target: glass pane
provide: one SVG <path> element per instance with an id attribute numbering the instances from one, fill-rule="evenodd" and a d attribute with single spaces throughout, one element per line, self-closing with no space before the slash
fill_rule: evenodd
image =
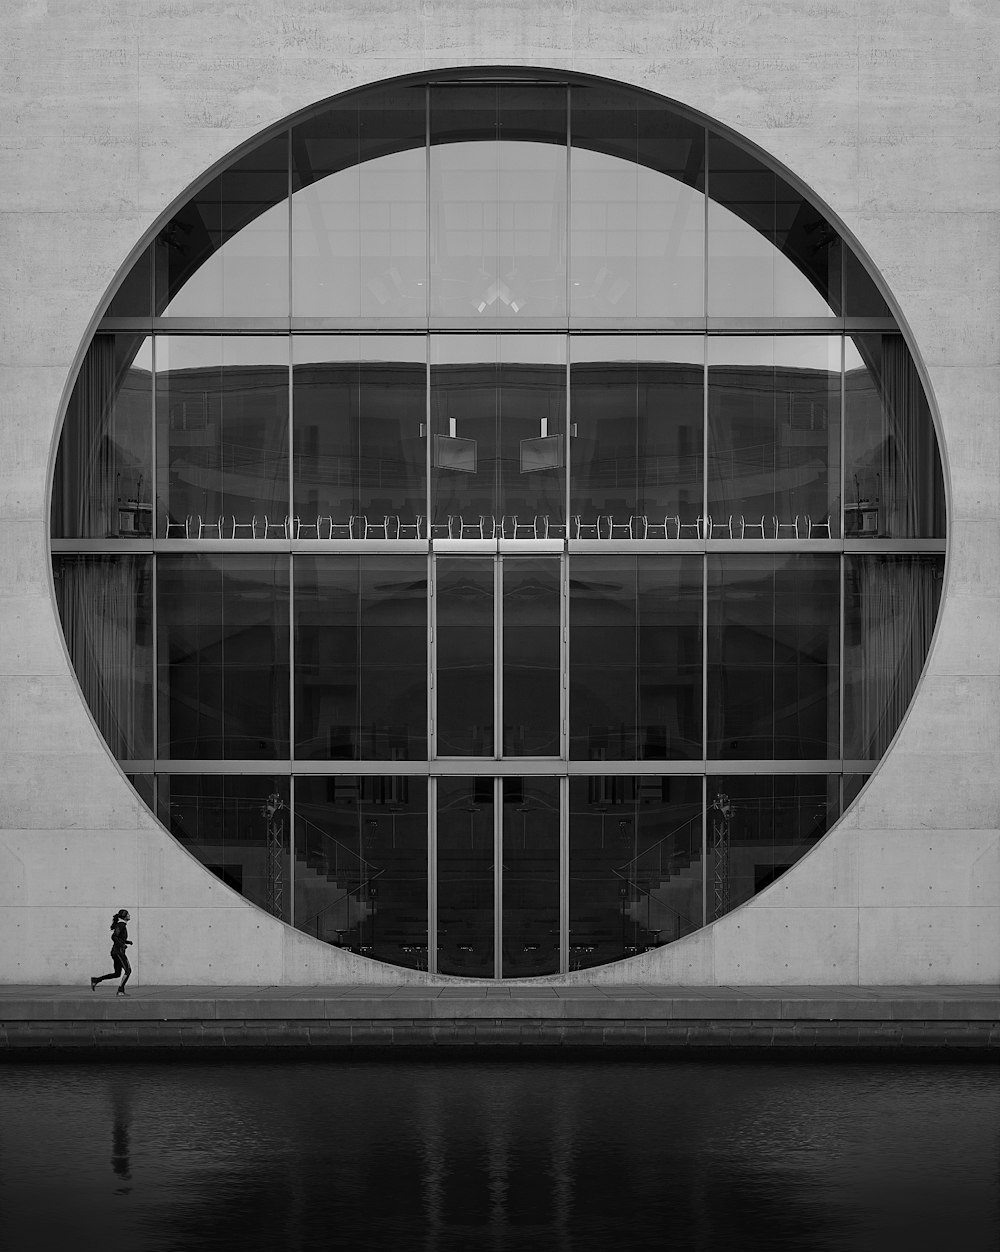
<path id="1" fill-rule="evenodd" d="M 79 538 L 138 538 L 152 535 L 152 340 L 148 337 L 129 335 L 96 335 L 92 341 L 80 369 L 68 407 L 56 461 L 52 500 L 52 537 Z"/>
<path id="2" fill-rule="evenodd" d="M 699 537 L 698 519 L 703 510 L 704 340 L 699 336 L 574 336 L 571 341 L 571 397 L 573 432 L 571 451 L 571 538 L 677 539 Z"/>
<path id="3" fill-rule="evenodd" d="M 110 555 L 54 556 L 53 563 L 54 582 L 58 607 L 69 654 L 84 696 L 103 736 L 117 760 L 149 760 L 153 757 L 152 694 L 153 688 L 152 563 L 151 557 Z"/>
<path id="4" fill-rule="evenodd" d="M 431 89 L 431 313 L 443 316 L 498 318 L 565 315 L 566 309 L 566 89 L 531 85 L 489 86 L 448 86 Z"/>
<path id="5" fill-rule="evenodd" d="M 334 777 L 298 777 L 295 786 L 295 926 L 309 935 L 353 952 L 408 968 L 427 970 L 427 782 L 423 778 L 345 775 Z"/>
<path id="6" fill-rule="evenodd" d="M 292 191 L 293 312 L 298 316 L 335 317 L 363 316 L 424 317 L 426 309 L 426 192 L 425 91 L 424 87 L 382 89 L 363 100 L 334 106 L 292 128 Z"/>
<path id="7" fill-rule="evenodd" d="M 655 102 L 629 100 L 618 91 L 573 85 L 572 91 L 571 218 L 571 312 L 575 317 L 698 316 L 704 312 L 704 130 L 676 116 Z"/>
<path id="8" fill-rule="evenodd" d="M 565 538 L 566 458 L 565 454 L 566 344 L 564 336 L 500 336 L 499 399 L 499 496 L 496 507 L 500 538 Z"/>
<path id="9" fill-rule="evenodd" d="M 833 759 L 839 757 L 839 558 L 785 554 L 772 556 L 708 556 L 708 756 L 715 758 L 748 759 Z"/>
<path id="10" fill-rule="evenodd" d="M 426 422 L 426 339 L 422 337 L 297 336 L 293 339 L 295 536 L 301 538 L 426 538 L 426 439 L 422 432 Z"/>
<path id="11" fill-rule="evenodd" d="M 865 538 L 942 538 L 947 527 L 941 462 L 929 406 L 914 363 L 900 335 L 858 335 L 846 341 L 845 410 L 846 415 L 845 536 Z"/>
<path id="12" fill-rule="evenodd" d="M 342 759 L 401 760 L 426 758 L 427 612 L 426 558 L 301 556 L 295 557 L 296 756 L 302 759 Z"/>
<path id="13" fill-rule="evenodd" d="M 702 635 L 704 566 L 701 558 L 696 556 L 668 559 L 641 556 L 637 558 L 637 758 L 646 760 L 673 759 L 697 759 L 702 757 Z"/>
<path id="14" fill-rule="evenodd" d="M 576 555 L 570 558 L 570 753 L 572 760 L 699 759 L 702 754 L 702 557 L 660 558 Z"/>
<path id="15" fill-rule="evenodd" d="M 149 317 L 153 314 L 152 298 L 153 260 L 156 245 L 151 244 L 136 261 L 114 294 L 105 315 L 111 317 Z"/>
<path id="16" fill-rule="evenodd" d="M 561 684 L 560 650 L 561 630 L 561 567 L 559 559 L 519 558 L 504 557 L 502 562 L 503 580 L 503 750 L 504 756 L 560 756 L 560 706 Z"/>
<path id="17" fill-rule="evenodd" d="M 469 336 L 439 336 L 432 343 L 431 390 L 432 432 L 432 537 L 535 539 L 565 537 L 565 340 L 563 336 L 522 335 L 498 336 L 488 334 Z"/>
<path id="18" fill-rule="evenodd" d="M 154 247 L 156 313 L 162 316 L 207 317 L 217 316 L 238 317 L 287 316 L 289 275 L 288 136 L 286 132 L 259 146 L 227 168 L 183 206 L 157 236 Z"/>
<path id="19" fill-rule="evenodd" d="M 819 317 L 841 314 L 841 242 L 835 229 L 806 198 L 740 146 L 709 133 L 708 280 L 708 312 L 710 316 L 748 316 Z"/>
<path id="20" fill-rule="evenodd" d="M 702 787 L 701 778 L 598 776 L 570 779 L 570 849 L 569 940 L 570 970 L 583 969 L 647 951 L 681 937 L 702 925 Z"/>
<path id="21" fill-rule="evenodd" d="M 437 921 L 438 971 L 443 974 L 480 978 L 494 978 L 494 890 L 495 860 L 493 779 L 489 778 L 439 779 L 437 786 Z"/>
<path id="22" fill-rule="evenodd" d="M 157 474 L 159 536 L 170 538 L 284 538 L 288 536 L 288 337 L 164 336 L 156 340 Z"/>
<path id="23" fill-rule="evenodd" d="M 559 779 L 527 778 L 503 778 L 502 977 L 528 977 L 559 972 L 559 840 L 560 818 Z"/>
<path id="24" fill-rule="evenodd" d="M 844 753 L 847 760 L 879 760 L 884 755 L 909 706 L 929 649 L 941 595 L 945 556 L 873 555 L 846 555 L 845 560 Z"/>
<path id="25" fill-rule="evenodd" d="M 197 557 L 164 555 L 158 558 L 158 757 L 178 759 L 286 759 L 289 754 L 289 618 L 287 557 L 241 556 L 204 553 Z"/>
<path id="26" fill-rule="evenodd" d="M 594 557 L 573 555 L 570 560 L 570 668 L 569 673 L 570 759 L 598 761 L 636 759 L 638 752 L 636 738 L 638 691 L 637 567 L 635 558 L 622 556 Z"/>
<path id="27" fill-rule="evenodd" d="M 431 411 L 432 417 L 431 538 L 495 538 L 499 489 L 499 425 L 500 403 L 499 336 L 485 334 L 466 336 L 438 336 L 431 340 Z"/>
<path id="28" fill-rule="evenodd" d="M 839 815 L 839 774 L 810 776 L 721 776 L 709 778 L 707 822 L 707 922 L 713 921 L 769 886 L 819 841 Z"/>
<path id="29" fill-rule="evenodd" d="M 708 339 L 709 436 L 708 503 L 713 537 L 802 539 L 839 537 L 840 488 L 841 340 L 837 337 L 754 337 Z"/>
<path id="30" fill-rule="evenodd" d="M 289 814 L 288 809 L 289 782 L 287 778 L 252 776 L 160 775 L 158 779 L 158 815 L 176 839 L 228 886 L 283 921 L 290 920 Z"/>
<path id="31" fill-rule="evenodd" d="M 494 750 L 494 559 L 437 558 L 435 577 L 436 703 L 437 755 L 442 756 L 493 756 Z"/>

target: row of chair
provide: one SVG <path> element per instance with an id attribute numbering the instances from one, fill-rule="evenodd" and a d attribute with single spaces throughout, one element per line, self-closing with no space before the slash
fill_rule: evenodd
<path id="1" fill-rule="evenodd" d="M 499 521 L 492 514 L 449 514 L 446 521 L 428 523 L 425 515 L 417 515 L 411 523 L 395 515 L 351 515 L 342 520 L 324 514 L 308 520 L 295 516 L 273 519 L 268 515 L 243 521 L 234 516 L 204 517 L 195 513 L 180 521 L 167 519 L 164 538 L 197 539 L 305 539 L 388 540 L 440 538 L 533 540 L 563 538 L 611 540 L 692 539 L 795 539 L 832 538 L 830 515 L 815 520 L 810 514 L 798 514 L 785 521 L 777 515 L 755 517 L 698 515 L 694 521 L 683 521 L 679 514 L 653 519 L 645 515 L 598 515 L 594 521 L 584 521 L 581 514 L 573 515 L 568 530 L 565 524 L 550 521 L 549 515 L 503 515 Z"/>

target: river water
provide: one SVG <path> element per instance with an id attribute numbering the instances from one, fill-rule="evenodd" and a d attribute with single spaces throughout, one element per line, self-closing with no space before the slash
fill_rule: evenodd
<path id="1" fill-rule="evenodd" d="M 554 1060 L 519 1056 L 510 1059 L 172 1063 L 6 1064 L 0 1067 L 0 1248 L 194 1252 L 201 1249 L 501 1249 L 608 1250 L 793 1249 L 797 1252 L 996 1251 L 1000 1246 L 1000 1066 L 975 1063 L 712 1062 L 636 1059 Z"/>

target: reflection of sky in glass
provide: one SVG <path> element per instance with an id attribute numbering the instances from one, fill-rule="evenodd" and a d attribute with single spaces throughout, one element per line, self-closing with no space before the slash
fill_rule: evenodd
<path id="1" fill-rule="evenodd" d="M 570 163 L 571 212 L 566 213 L 566 149 L 548 143 L 476 141 L 431 147 L 431 312 L 464 317 L 565 316 L 568 248 L 570 313 L 576 317 L 695 316 L 703 314 L 706 279 L 704 195 L 673 178 L 627 160 L 587 149 L 572 149 Z M 165 309 L 165 316 L 281 314 L 287 310 L 287 260 L 291 236 L 293 311 L 300 316 L 425 316 L 427 269 L 426 152 L 421 148 L 390 154 L 338 172 L 295 192 L 291 202 L 274 205 L 226 241 L 188 280 Z M 708 312 L 714 316 L 831 316 L 831 307 L 791 259 L 729 209 L 712 202 L 708 207 Z"/>

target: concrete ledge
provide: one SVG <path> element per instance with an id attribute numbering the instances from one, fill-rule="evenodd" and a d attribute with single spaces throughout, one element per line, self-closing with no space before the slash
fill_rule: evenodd
<path id="1" fill-rule="evenodd" d="M 98 1049 L 329 1048 L 333 1047 L 510 1045 L 783 1048 L 1000 1048 L 1000 987 L 831 988 L 565 987 L 448 984 L 428 987 L 176 987 L 130 988 L 127 997 L 116 997 L 110 986 L 92 992 L 75 987 L 0 987 L 0 1051 Z"/>

